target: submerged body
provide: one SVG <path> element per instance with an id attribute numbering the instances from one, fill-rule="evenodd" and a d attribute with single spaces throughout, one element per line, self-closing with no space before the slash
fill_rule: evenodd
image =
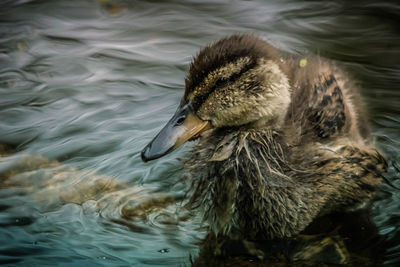
<path id="1" fill-rule="evenodd" d="M 184 161 L 190 189 L 189 207 L 201 209 L 213 232 L 234 238 L 271 239 L 292 237 L 300 232 L 317 217 L 336 211 L 355 209 L 366 203 L 373 195 L 381 180 L 381 175 L 386 169 L 385 159 L 374 147 L 368 128 L 360 97 L 353 82 L 332 63 L 320 58 L 298 58 L 277 50 L 258 38 L 246 35 L 234 35 L 202 49 L 192 63 L 187 77 L 185 94 L 175 115 L 163 130 L 142 152 L 142 158 L 146 161 L 161 157 L 186 141 L 200 137 L 199 142 Z"/>

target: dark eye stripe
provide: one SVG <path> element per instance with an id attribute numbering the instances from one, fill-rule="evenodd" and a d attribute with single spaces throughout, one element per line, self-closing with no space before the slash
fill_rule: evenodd
<path id="1" fill-rule="evenodd" d="M 206 93 L 201 95 L 197 95 L 192 101 L 194 110 L 197 111 L 198 109 L 204 102 L 209 96 L 212 93 L 218 88 L 222 87 L 222 84 L 218 85 L 218 79 L 214 86 L 209 89 Z M 239 79 L 242 75 L 251 69 L 256 65 L 256 61 L 251 61 L 251 62 L 243 67 L 240 71 L 241 72 L 234 73 L 228 78 L 224 77 L 222 78 L 226 79 L 226 83 L 230 83 L 234 82 Z"/>
<path id="2" fill-rule="evenodd" d="M 229 81 L 232 82 L 236 81 L 239 78 L 245 73 L 249 70 L 253 68 L 255 66 L 255 62 L 251 61 L 253 62 L 251 62 L 247 65 L 244 66 L 244 68 L 242 68 L 240 72 L 236 73 L 234 73 L 229 77 Z"/>

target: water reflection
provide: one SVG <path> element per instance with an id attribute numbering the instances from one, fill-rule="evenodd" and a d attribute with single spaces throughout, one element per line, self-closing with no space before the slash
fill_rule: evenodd
<path id="1" fill-rule="evenodd" d="M 191 255 L 195 259 L 205 232 L 197 217 L 181 210 L 180 202 L 183 197 L 183 186 L 178 182 L 182 173 L 181 164 L 174 158 L 185 155 L 181 151 L 148 165 L 141 164 L 139 153 L 173 113 L 182 93 L 185 73 L 191 58 L 201 46 L 228 34 L 239 32 L 255 33 L 283 49 L 298 53 L 311 52 L 341 61 L 358 79 L 369 110 L 377 142 L 388 157 L 391 168 L 386 177 L 400 188 L 399 175 L 399 112 L 400 94 L 398 90 L 400 41 L 398 30 L 399 6 L 391 2 L 361 1 L 354 3 L 343 1 L 274 1 L 262 2 L 240 1 L 232 2 L 194 1 L 88 1 L 3 1 L 0 6 L 0 143 L 11 145 L 13 149 L 0 146 L 0 236 L 3 241 L 0 245 L 0 262 L 30 265 L 44 265 L 54 262 L 83 265 L 170 265 L 189 264 Z M 383 261 L 393 265 L 399 262 L 399 192 L 389 186 L 384 186 L 367 217 L 376 223 L 378 234 L 385 240 Z"/>

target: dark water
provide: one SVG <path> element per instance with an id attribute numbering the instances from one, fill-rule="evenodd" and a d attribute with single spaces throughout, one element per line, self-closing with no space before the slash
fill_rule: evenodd
<path id="1" fill-rule="evenodd" d="M 198 218 L 181 210 L 182 188 L 177 182 L 183 171 L 177 159 L 188 146 L 160 160 L 145 164 L 141 162 L 139 153 L 173 113 L 183 92 L 185 72 L 192 57 L 203 45 L 232 33 L 255 33 L 280 48 L 295 53 L 314 53 L 340 61 L 359 81 L 370 115 L 370 119 L 378 145 L 387 156 L 391 168 L 386 178 L 399 188 L 400 149 L 400 5 L 386 1 L 196 1 L 38 1 L 1 1 L 0 8 L 0 142 L 13 148 L 0 147 L 0 230 L 0 264 L 32 266 L 92 266 L 189 265 L 191 257 L 196 257 L 200 241 L 206 233 Z M 383 262 L 388 265 L 400 264 L 400 191 L 385 184 L 372 207 L 371 220 L 377 225 L 378 233 L 385 242 Z"/>

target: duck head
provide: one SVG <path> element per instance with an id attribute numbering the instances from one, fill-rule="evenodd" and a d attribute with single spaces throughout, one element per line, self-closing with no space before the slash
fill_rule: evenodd
<path id="1" fill-rule="evenodd" d="M 226 127 L 268 128 L 277 129 L 281 125 L 290 101 L 290 86 L 286 76 L 279 67 L 279 56 L 278 51 L 264 41 L 254 36 L 248 35 L 233 35 L 203 48 L 194 59 L 190 66 L 185 82 L 185 93 L 175 114 L 160 132 L 143 150 L 141 154 L 142 160 L 146 162 L 166 155 L 187 141 L 201 137 L 203 132 L 212 129 Z"/>

